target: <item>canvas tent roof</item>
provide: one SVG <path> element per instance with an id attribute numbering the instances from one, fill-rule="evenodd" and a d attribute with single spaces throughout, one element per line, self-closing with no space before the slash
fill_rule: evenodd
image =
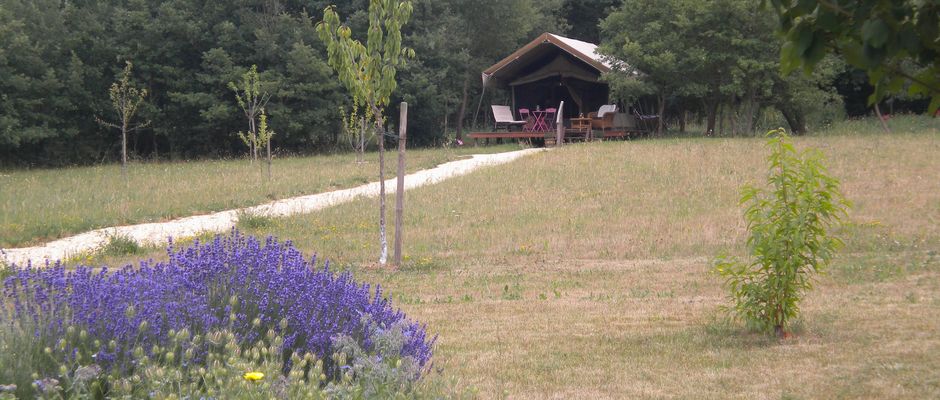
<path id="1" fill-rule="evenodd" d="M 584 80 L 595 81 L 597 76 L 612 69 L 612 63 L 597 52 L 597 45 L 549 33 L 544 33 L 502 60 L 485 70 L 482 75 L 484 85 L 496 80 L 514 85 L 525 83 L 551 76 L 573 77 Z M 557 56 L 533 73 L 525 70 L 531 68 L 531 64 L 549 57 L 554 53 L 559 53 L 559 48 L 567 57 Z M 582 61 L 582 63 L 572 62 L 571 58 Z"/>

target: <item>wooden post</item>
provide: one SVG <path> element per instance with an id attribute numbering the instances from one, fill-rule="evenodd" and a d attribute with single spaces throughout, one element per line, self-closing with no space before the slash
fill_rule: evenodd
<path id="1" fill-rule="evenodd" d="M 402 226 L 403 212 L 404 192 L 405 158 L 406 146 L 407 124 L 407 114 L 408 104 L 403 101 L 400 106 L 398 163 L 397 178 L 396 203 L 395 230 L 395 242 L 393 260 L 396 266 L 401 266 L 402 260 Z"/>
<path id="2" fill-rule="evenodd" d="M 564 101 L 561 101 L 557 112 L 556 123 L 556 146 L 560 146 L 563 144 L 565 131 L 563 113 Z"/>

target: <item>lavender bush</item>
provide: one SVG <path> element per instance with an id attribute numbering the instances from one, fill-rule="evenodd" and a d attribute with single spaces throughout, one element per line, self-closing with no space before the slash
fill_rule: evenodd
<path id="1" fill-rule="evenodd" d="M 427 337 L 425 328 L 409 320 L 383 297 L 381 288 L 357 283 L 348 272 L 336 273 L 326 265 L 317 268 L 315 258 L 309 261 L 288 242 L 281 242 L 269 237 L 263 242 L 234 232 L 207 243 L 197 243 L 177 251 L 171 243 L 168 249 L 169 261 L 160 263 L 142 262 L 136 267 L 129 266 L 116 270 L 81 266 L 70 270 L 59 263 L 41 268 L 30 266 L 16 270 L 3 282 L 4 307 L 0 307 L 0 321 L 7 332 L 17 329 L 29 331 L 33 348 L 62 346 L 62 338 L 79 331 L 87 337 L 95 363 L 109 370 L 129 370 L 134 349 L 165 345 L 171 331 L 208 332 L 222 328 L 231 329 L 242 345 L 249 346 L 261 339 L 262 333 L 272 330 L 284 339 L 282 350 L 286 362 L 293 353 L 310 353 L 325 361 L 327 372 L 333 366 L 334 342 L 337 338 L 351 338 L 368 351 L 374 349 L 374 324 L 380 327 L 400 327 L 404 340 L 400 353 L 424 369 L 431 358 L 434 339 Z M 72 349 L 70 355 L 82 354 L 78 349 Z"/>

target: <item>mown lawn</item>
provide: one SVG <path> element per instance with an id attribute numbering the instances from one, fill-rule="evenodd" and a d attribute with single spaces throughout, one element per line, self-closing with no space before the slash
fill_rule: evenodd
<path id="1" fill-rule="evenodd" d="M 364 163 L 356 163 L 354 153 L 337 155 L 275 159 L 272 170 L 273 181 L 266 181 L 263 161 L 252 165 L 245 159 L 183 162 L 131 163 L 126 185 L 122 178 L 119 165 L 49 169 L 0 171 L 0 247 L 22 247 L 101 227 L 146 222 L 152 222 L 260 204 L 272 200 L 351 187 L 378 180 L 377 153 L 368 154 Z M 408 172 L 424 169 L 474 153 L 506 151 L 518 148 L 513 146 L 482 148 L 430 149 L 415 150 L 408 153 Z M 397 163 L 391 157 L 387 163 L 387 174 L 394 174 Z"/>
<path id="2" fill-rule="evenodd" d="M 318 253 L 340 267 L 352 269 L 360 280 L 380 283 L 409 316 L 427 323 L 430 331 L 439 334 L 435 366 L 477 390 L 482 398 L 703 398 L 707 399 L 900 398 L 940 398 L 940 155 L 940 134 L 936 120 L 916 133 L 841 135 L 796 138 L 797 146 L 822 148 L 854 207 L 840 232 L 847 246 L 802 305 L 804 316 L 796 326 L 796 337 L 782 342 L 750 332 L 724 319 L 719 307 L 727 302 L 718 279 L 709 273 L 711 259 L 720 252 L 741 254 L 746 232 L 737 202 L 740 185 L 761 180 L 766 152 L 761 139 L 666 139 L 572 145 L 406 193 L 405 244 L 406 264 L 396 271 L 377 267 L 376 199 L 364 199 L 305 216 L 268 220 L 246 231 L 291 240 L 309 254 Z"/>

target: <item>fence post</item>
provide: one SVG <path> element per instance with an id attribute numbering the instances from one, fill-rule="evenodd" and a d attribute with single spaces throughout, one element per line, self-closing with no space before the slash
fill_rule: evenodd
<path id="1" fill-rule="evenodd" d="M 395 265 L 400 267 L 402 262 L 402 228 L 404 193 L 405 189 L 404 184 L 407 125 L 407 116 L 408 104 L 403 101 L 400 106 L 399 135 L 398 163 L 397 178 L 396 203 L 395 230 L 395 241 L 393 259 Z"/>
<path id="2" fill-rule="evenodd" d="M 557 115 L 556 120 L 556 146 L 560 146 L 563 144 L 565 131 L 563 113 L 564 101 L 561 101 L 559 106 Z"/>

